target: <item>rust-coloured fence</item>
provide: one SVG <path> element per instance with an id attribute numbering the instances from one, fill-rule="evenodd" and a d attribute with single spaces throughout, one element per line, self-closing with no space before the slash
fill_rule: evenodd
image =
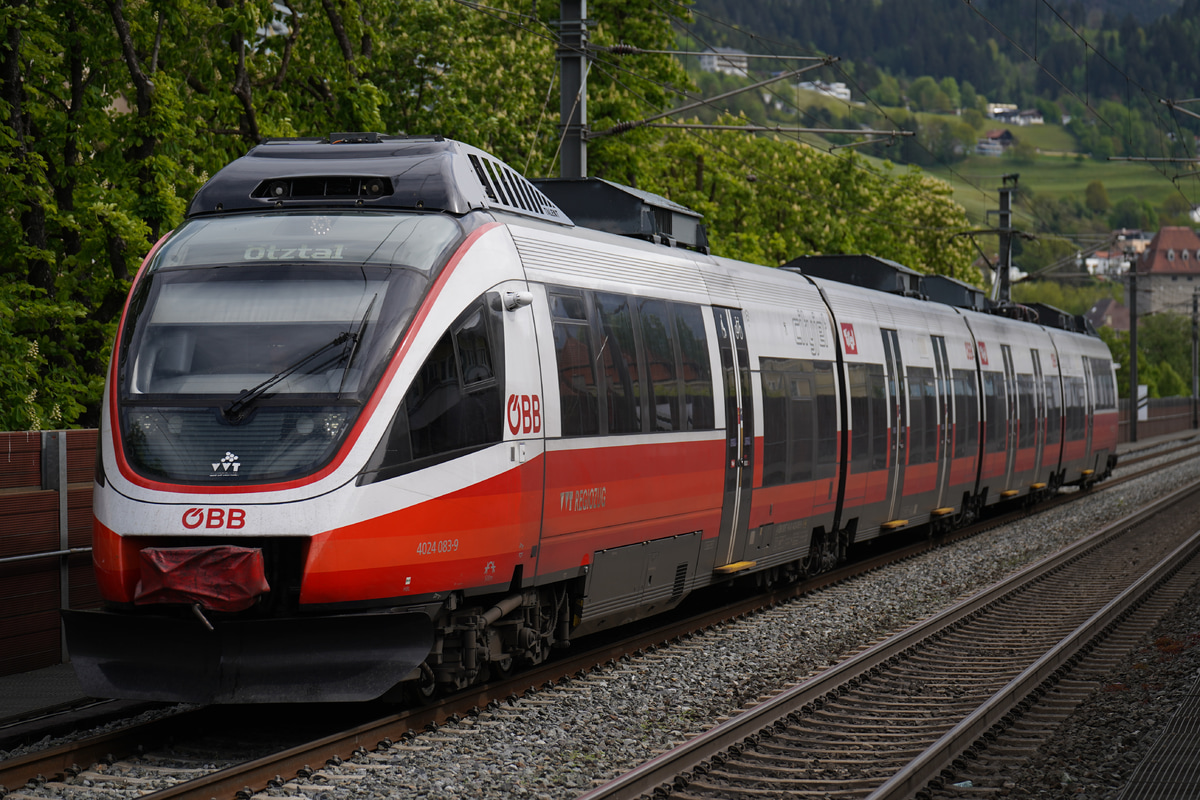
<path id="1" fill-rule="evenodd" d="M 0 433 L 0 579 L 0 676 L 54 665 L 65 659 L 59 611 L 62 607 L 87 608 L 99 603 L 93 577 L 90 550 L 92 483 L 98 432 L 94 430 Z M 1193 407 L 1189 398 L 1150 401 L 1147 419 L 1137 422 L 1138 441 L 1193 428 Z M 1120 441 L 1129 440 L 1128 403 L 1121 401 Z"/>

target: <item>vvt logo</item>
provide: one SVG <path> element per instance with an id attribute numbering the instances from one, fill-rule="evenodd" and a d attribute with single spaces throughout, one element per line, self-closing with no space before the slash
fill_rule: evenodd
<path id="1" fill-rule="evenodd" d="M 211 464 L 212 468 L 214 474 L 232 473 L 236 474 L 239 468 L 238 457 L 231 452 L 227 452 L 223 458 L 218 462 Z"/>

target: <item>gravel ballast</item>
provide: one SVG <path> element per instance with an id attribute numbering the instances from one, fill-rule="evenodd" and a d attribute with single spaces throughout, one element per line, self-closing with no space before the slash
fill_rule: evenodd
<path id="1" fill-rule="evenodd" d="M 1163 493 L 1200 478 L 1200 460 L 1096 494 L 1087 501 L 1040 514 L 655 651 L 650 654 L 470 718 L 264 792 L 261 796 L 303 796 L 319 800 L 399 796 L 427 798 L 493 797 L 553 799 L 572 798 L 700 732 L 768 694 L 775 692 L 1065 546 L 1083 534 L 1123 517 Z M 1057 738 L 1023 769 L 1014 771 L 1010 794 L 1015 797 L 1113 798 L 1187 690 L 1200 670 L 1196 645 L 1200 624 L 1195 593 L 1123 665 L 1124 671 L 1077 711 Z"/>

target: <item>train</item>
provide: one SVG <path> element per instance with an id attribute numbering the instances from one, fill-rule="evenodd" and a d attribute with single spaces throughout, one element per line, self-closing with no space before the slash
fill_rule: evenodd
<path id="1" fill-rule="evenodd" d="M 1069 484 L 1086 488 L 1110 474 L 1116 462 L 1118 398 L 1112 354 L 1082 320 L 1054 310 L 993 303 L 976 288 L 869 255 L 809 256 L 772 268 L 711 255 L 701 215 L 664 197 L 599 179 L 528 179 L 484 150 L 440 136 L 396 136 L 369 132 L 264 141 L 213 175 L 191 199 L 184 222 L 152 248 L 132 284 L 107 373 L 93 501 L 93 561 L 103 607 L 63 612 L 69 655 L 85 692 L 93 696 L 206 703 L 353 702 L 458 689 L 543 661 L 578 637 L 643 621 L 712 586 L 800 580 L 843 563 L 854 546 L 923 526 L 933 534 L 963 524 L 996 504 L 1035 503 Z"/>

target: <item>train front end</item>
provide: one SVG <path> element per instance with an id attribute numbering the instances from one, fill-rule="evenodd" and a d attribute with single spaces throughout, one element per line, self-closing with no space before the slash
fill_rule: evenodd
<path id="1" fill-rule="evenodd" d="M 71 659 L 85 691 L 95 696 L 203 702 L 359 701 L 379 696 L 420 669 L 434 644 L 433 610 L 360 585 L 372 565 L 319 557 L 323 534 L 382 513 L 378 493 L 364 503 L 360 477 L 404 391 L 391 385 L 405 374 L 403 350 L 433 303 L 448 263 L 461 256 L 487 219 L 452 186 L 466 180 L 456 142 L 369 136 L 344 145 L 289 140 L 261 146 L 213 177 L 191 203 L 187 220 L 151 253 L 131 290 L 108 375 L 94 501 L 94 564 L 104 608 L 64 613 Z M 331 576 L 346 591 L 342 597 L 328 591 Z M 339 163 L 322 161 L 341 146 Z M 409 192 L 403 175 L 418 182 Z"/>

